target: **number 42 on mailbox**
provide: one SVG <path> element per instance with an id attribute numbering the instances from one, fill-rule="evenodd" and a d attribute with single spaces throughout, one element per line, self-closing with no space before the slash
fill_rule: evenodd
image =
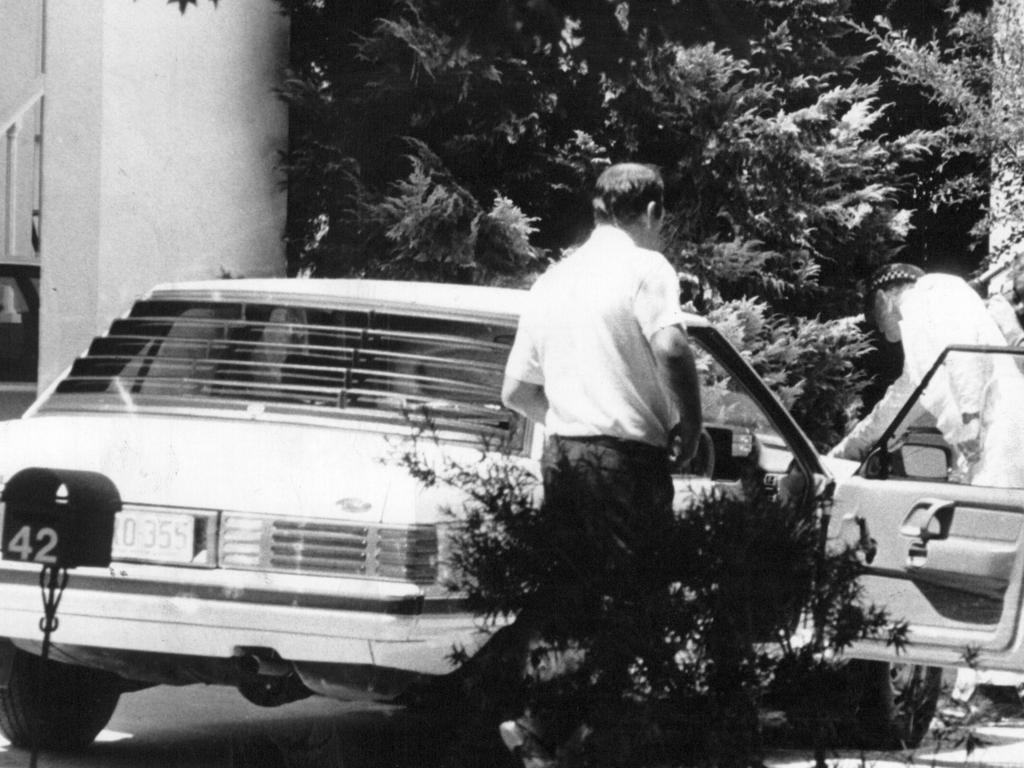
<path id="1" fill-rule="evenodd" d="M 40 584 L 42 591 L 44 616 L 40 623 L 43 639 L 40 655 L 42 670 L 48 658 L 52 633 L 57 627 L 57 609 L 68 580 L 68 569 L 80 566 L 108 567 L 110 563 L 115 516 L 122 506 L 116 486 L 105 476 L 97 473 L 47 468 L 27 468 L 16 473 L 4 487 L 0 502 L 2 520 L 2 558 L 41 565 Z M 37 734 L 32 737 L 30 768 L 37 766 L 39 738 Z M 37 695 L 46 675 L 40 673 L 37 678 Z M 32 729 L 39 729 L 42 720 L 31 724 Z"/>
<path id="2" fill-rule="evenodd" d="M 2 555 L 4 559 L 60 568 L 87 566 L 107 567 L 110 562 L 115 516 L 121 507 L 119 493 L 110 479 L 98 473 L 46 468 L 30 468 L 17 472 L 4 486 L 3 495 Z"/>

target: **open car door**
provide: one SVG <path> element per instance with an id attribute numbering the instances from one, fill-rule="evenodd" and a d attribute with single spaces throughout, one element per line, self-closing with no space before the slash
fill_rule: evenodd
<path id="1" fill-rule="evenodd" d="M 691 461 L 676 464 L 673 474 L 677 509 L 685 510 L 692 501 L 714 490 L 732 498 L 743 498 L 760 485 L 770 497 L 796 504 L 809 515 L 826 500 L 831 490 L 831 480 L 813 446 L 789 413 L 741 355 L 717 330 L 706 323 L 691 324 L 688 329 L 701 387 L 702 412 L 704 428 L 696 454 Z"/>
<path id="2" fill-rule="evenodd" d="M 919 664 L 952 666 L 964 664 L 965 654 L 976 655 L 980 668 L 1024 671 L 1021 619 L 1022 586 L 1024 582 L 1024 375 L 1024 349 L 958 346 L 945 350 L 855 475 L 838 483 L 829 530 L 832 545 L 874 540 L 865 557 L 864 601 L 886 609 L 892 621 L 907 621 L 910 643 L 898 659 Z M 853 656 L 893 661 L 896 651 L 880 642 L 862 643 L 852 650 Z"/>

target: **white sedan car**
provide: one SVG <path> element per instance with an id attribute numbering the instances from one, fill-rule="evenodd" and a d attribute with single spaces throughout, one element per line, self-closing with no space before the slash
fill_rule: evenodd
<path id="1" fill-rule="evenodd" d="M 452 647 L 476 648 L 487 638 L 459 595 L 447 589 L 446 530 L 461 502 L 454 492 L 419 486 L 393 455 L 427 419 L 438 439 L 419 446 L 467 462 L 481 462 L 483 446 L 536 463 L 544 436 L 499 403 L 502 374 L 524 292 L 508 289 L 383 281 L 274 279 L 169 284 L 153 289 L 112 325 L 20 419 L 0 424 L 0 477 L 7 481 L 0 593 L 0 729 L 15 745 L 32 742 L 31 723 L 40 721 L 39 744 L 64 749 L 86 746 L 103 727 L 122 694 L 151 685 L 205 683 L 232 686 L 258 704 L 276 705 L 314 694 L 350 700 L 391 700 L 410 686 L 449 673 Z M 805 435 L 737 351 L 702 317 L 686 319 L 704 380 L 705 435 L 699 457 L 676 477 L 679 497 L 710 484 L 738 493 L 752 479 L 772 489 L 795 476 L 809 513 L 826 513 L 831 479 Z M 43 667 L 39 577 L 51 542 L 24 524 L 33 504 L 78 507 L 72 479 L 101 477 L 112 504 L 109 564 L 72 567 Z M 998 573 L 1021 588 L 1018 512 L 1001 509 L 984 513 L 1010 567 Z M 992 613 L 992 632 L 1010 643 L 1016 625 Z M 997 582 L 972 583 L 994 607 Z"/>

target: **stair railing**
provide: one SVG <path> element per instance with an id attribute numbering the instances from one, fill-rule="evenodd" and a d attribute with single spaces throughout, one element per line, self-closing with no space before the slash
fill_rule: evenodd
<path id="1" fill-rule="evenodd" d="M 4 105 L 0 102 L 0 133 L 6 137 L 5 156 L 5 168 L 2 204 L 4 226 L 1 256 L 6 259 L 13 258 L 18 245 L 16 221 L 18 196 L 18 139 L 25 115 L 42 101 L 44 90 L 44 77 L 40 75 L 30 82 L 25 89 L 10 102 L 10 106 L 4 109 Z"/>

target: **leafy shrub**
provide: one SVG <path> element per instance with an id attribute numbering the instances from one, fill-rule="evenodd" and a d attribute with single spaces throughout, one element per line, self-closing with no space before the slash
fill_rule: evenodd
<path id="1" fill-rule="evenodd" d="M 801 682 L 801 711 L 822 712 L 827 719 L 845 716 L 825 704 L 832 692 L 821 680 L 839 677 L 832 658 L 856 639 L 888 634 L 895 643 L 902 639 L 902 627 L 892 625 L 883 611 L 862 605 L 856 578 L 860 571 L 859 549 L 823 552 L 821 520 L 808 511 L 767 498 L 755 478 L 742 500 L 719 492 L 693 499 L 669 524 L 636 542 L 631 567 L 609 567 L 602 546 L 616 540 L 609 534 L 588 533 L 596 522 L 584 513 L 537 503 L 537 479 L 518 461 L 483 451 L 480 462 L 464 466 L 446 459 L 426 459 L 414 443 L 399 459 L 424 485 L 447 484 L 460 490 L 467 500 L 464 508 L 451 511 L 455 523 L 452 556 L 457 576 L 451 586 L 467 592 L 474 610 L 484 617 L 516 617 L 511 637 L 521 648 L 505 657 L 519 660 L 520 680 L 510 685 L 507 669 L 497 683 L 480 674 L 475 685 L 487 688 L 493 716 L 483 733 L 493 739 L 497 721 L 528 709 L 545 724 L 550 742 L 571 744 L 560 756 L 565 765 L 638 766 L 704 763 L 725 766 L 750 765 L 761 750 L 758 707 L 775 679 Z M 530 674 L 529 651 L 560 666 L 561 674 Z M 470 677 L 488 662 L 455 653 Z M 830 733 L 827 722 L 818 730 L 823 738 Z M 636 510 L 638 522 L 651 512 Z M 806 631 L 795 632 L 801 619 Z"/>

